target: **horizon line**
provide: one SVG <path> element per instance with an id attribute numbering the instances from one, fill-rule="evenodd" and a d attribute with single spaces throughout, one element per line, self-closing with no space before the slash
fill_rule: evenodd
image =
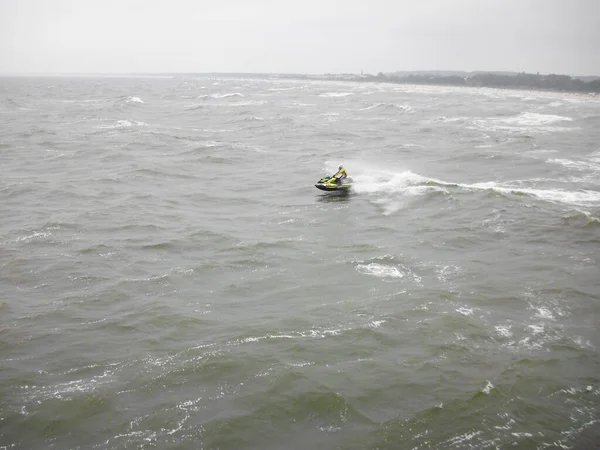
<path id="1" fill-rule="evenodd" d="M 143 71 L 119 72 L 0 72 L 0 77 L 39 76 L 55 77 L 64 76 L 92 76 L 96 75 L 105 76 L 127 76 L 167 75 L 171 76 L 184 75 L 284 75 L 291 76 L 295 75 L 308 76 L 333 76 L 338 75 L 373 76 L 377 75 L 368 72 L 363 74 L 361 69 L 361 72 L 255 72 L 233 71 L 193 71 L 157 72 L 151 71 L 147 72 Z M 544 75 L 565 75 L 573 77 L 595 77 L 600 78 L 600 75 L 575 75 L 551 72 L 545 73 L 539 71 L 535 72 L 508 70 L 465 70 L 443 69 L 416 69 L 412 70 L 397 70 L 385 72 L 380 71 L 376 72 L 385 74 L 383 75 L 398 73 L 425 72 L 440 72 L 475 73 L 513 73 L 518 74 L 522 73 Z"/>

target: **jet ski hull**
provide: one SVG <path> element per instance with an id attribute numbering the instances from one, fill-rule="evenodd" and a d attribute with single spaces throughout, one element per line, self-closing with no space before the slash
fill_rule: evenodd
<path id="1" fill-rule="evenodd" d="M 352 184 L 351 180 L 346 179 L 346 181 L 340 184 L 335 182 L 335 179 L 332 177 L 324 177 L 314 186 L 320 190 L 330 192 L 343 192 L 347 191 L 351 188 Z"/>
<path id="2" fill-rule="evenodd" d="M 339 185 L 332 183 L 318 183 L 314 185 L 318 189 L 325 191 L 333 192 L 334 191 L 346 191 L 350 189 L 351 188 L 351 184 L 345 184 Z"/>

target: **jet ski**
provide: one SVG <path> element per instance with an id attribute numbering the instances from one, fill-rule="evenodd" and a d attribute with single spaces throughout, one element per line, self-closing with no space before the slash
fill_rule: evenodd
<path id="1" fill-rule="evenodd" d="M 315 185 L 316 188 L 324 191 L 333 192 L 345 192 L 349 191 L 352 185 L 352 181 L 350 177 L 346 177 L 343 181 L 341 181 L 332 176 L 325 176 L 318 181 Z"/>

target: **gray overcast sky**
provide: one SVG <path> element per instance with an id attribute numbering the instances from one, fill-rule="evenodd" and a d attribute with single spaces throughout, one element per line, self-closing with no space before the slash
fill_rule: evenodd
<path id="1" fill-rule="evenodd" d="M 579 75 L 600 75 L 600 0 L 266 0 L 0 0 L 0 73 L 219 72 L 298 72 L 307 73 L 381 71 L 436 69 L 467 70 L 506 70 Z"/>

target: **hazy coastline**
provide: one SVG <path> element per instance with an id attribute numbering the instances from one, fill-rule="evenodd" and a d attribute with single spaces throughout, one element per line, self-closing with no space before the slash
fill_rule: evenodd
<path id="1" fill-rule="evenodd" d="M 566 95 L 581 98 L 600 98 L 600 76 L 576 76 L 553 74 L 534 74 L 511 72 L 492 72 L 476 71 L 472 72 L 450 71 L 433 71 L 408 71 L 374 75 L 370 74 L 334 73 L 317 74 L 307 73 L 270 73 L 216 72 L 114 73 L 28 73 L 0 74 L 0 78 L 25 77 L 39 78 L 66 77 L 141 78 L 216 77 L 262 79 L 301 80 L 347 82 L 381 83 L 401 85 L 409 87 L 427 86 L 472 88 L 479 89 L 496 89 L 519 92 L 528 91 L 536 93 L 557 94 L 562 97 Z"/>

